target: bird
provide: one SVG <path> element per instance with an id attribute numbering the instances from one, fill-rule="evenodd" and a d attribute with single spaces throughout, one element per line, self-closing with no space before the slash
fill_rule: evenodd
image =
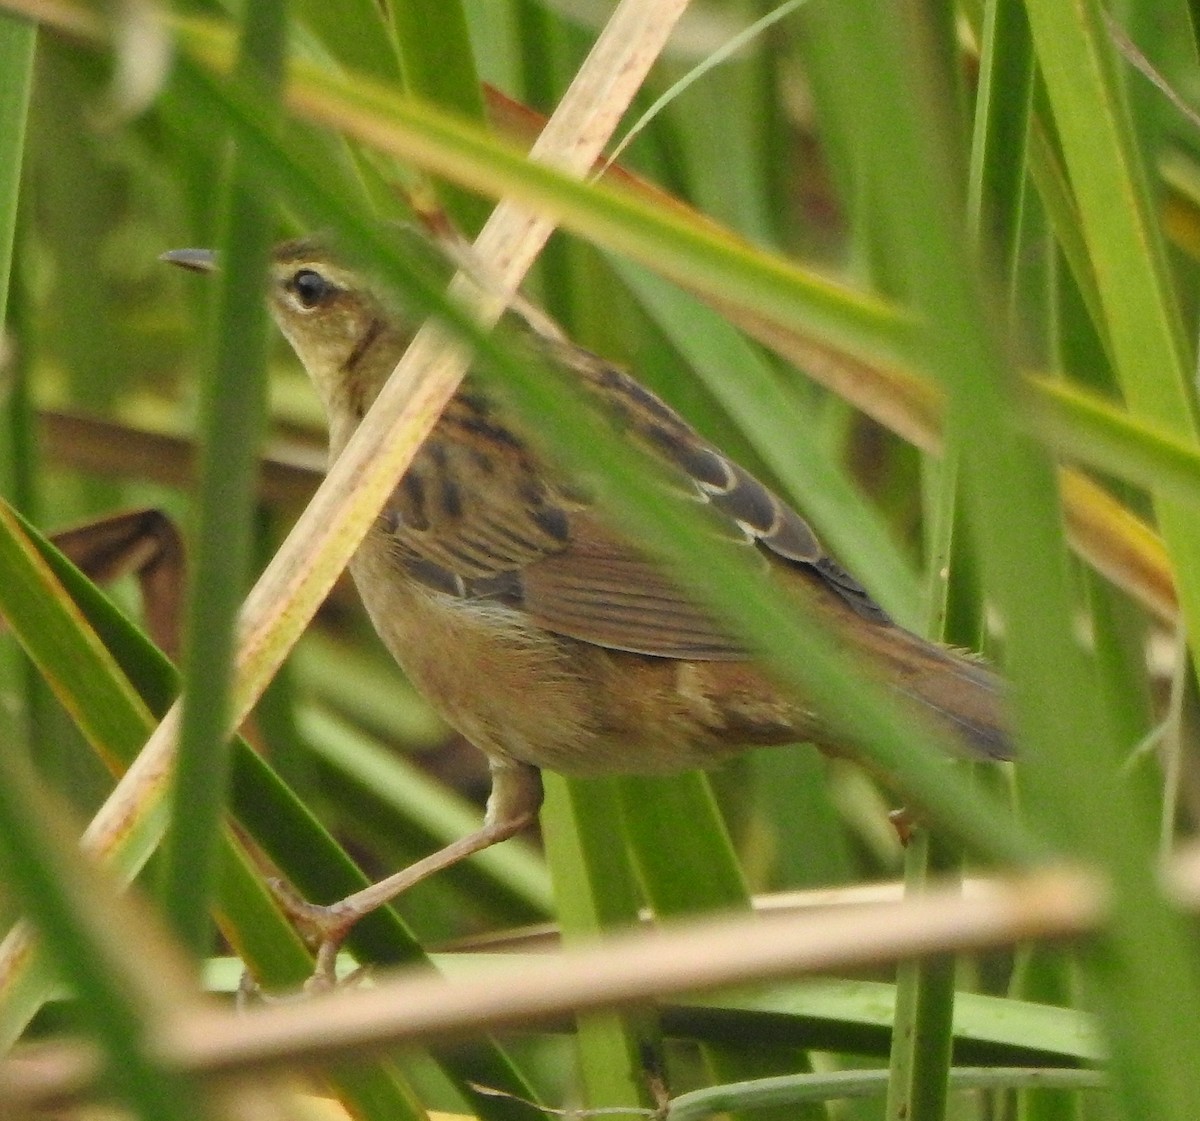
<path id="1" fill-rule="evenodd" d="M 541 804 L 543 769 L 569 776 L 671 773 L 714 766 L 748 748 L 807 741 L 834 755 L 849 749 L 810 703 L 778 683 L 741 641 L 688 593 L 654 555 L 624 534 L 579 483 L 541 453 L 526 427 L 482 381 L 468 373 L 375 520 L 348 566 L 377 633 L 409 678 L 453 727 L 487 755 L 492 786 L 481 829 L 328 908 L 296 901 L 294 911 L 319 932 L 318 972 L 331 977 L 338 946 L 358 919 L 428 876 L 533 824 Z M 863 667 L 954 738 L 964 756 L 987 760 L 1012 759 L 1001 677 L 975 656 L 927 641 L 895 623 L 860 583 L 827 552 L 805 519 L 626 371 L 567 340 L 537 331 L 531 343 L 661 465 L 676 494 L 705 504 L 720 530 L 755 550 L 767 579 L 795 590 Z M 292 239 L 277 246 L 270 261 L 268 302 L 273 319 L 307 371 L 328 414 L 330 461 L 343 450 L 412 339 L 415 327 L 369 279 L 344 263 L 325 237 Z M 174 250 L 162 256 L 177 266 L 208 271 L 217 265 L 210 250 Z"/>

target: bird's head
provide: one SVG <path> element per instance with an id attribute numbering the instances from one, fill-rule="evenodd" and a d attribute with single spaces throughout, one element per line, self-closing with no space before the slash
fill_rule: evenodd
<path id="1" fill-rule="evenodd" d="M 268 306 L 276 323 L 309 374 L 332 419 L 351 414 L 360 419 L 394 367 L 412 335 L 399 325 L 397 317 L 358 274 L 340 262 L 318 238 L 303 238 L 282 243 L 273 251 L 269 269 Z M 162 259 L 192 271 L 211 272 L 217 269 L 217 257 L 211 250 L 181 249 L 162 254 Z"/>

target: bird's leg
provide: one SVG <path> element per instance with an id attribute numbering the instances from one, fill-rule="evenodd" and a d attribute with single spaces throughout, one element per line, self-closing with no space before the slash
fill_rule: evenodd
<path id="1" fill-rule="evenodd" d="M 322 988 L 334 985 L 336 957 L 343 942 L 356 922 L 429 876 L 514 835 L 535 821 L 542 801 L 542 785 L 539 770 L 526 764 L 491 761 L 490 766 L 492 785 L 482 828 L 454 842 L 394 874 L 328 906 L 315 905 L 280 894 L 281 901 L 288 912 L 319 939 L 316 967 L 310 986 Z"/>

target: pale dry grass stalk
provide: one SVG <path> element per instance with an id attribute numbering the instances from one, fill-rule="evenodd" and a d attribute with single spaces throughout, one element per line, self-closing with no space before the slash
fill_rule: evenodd
<path id="1" fill-rule="evenodd" d="M 451 979 L 426 970 L 397 973 L 369 989 L 344 989 L 302 1002 L 271 1005 L 243 1014 L 206 1008 L 178 1017 L 156 1036 L 157 1058 L 169 1066 L 205 1078 L 235 1078 L 268 1070 L 325 1065 L 405 1045 L 456 1041 L 495 1031 L 535 1025 L 583 1012 L 633 1005 L 682 993 L 884 963 L 941 952 L 976 951 L 1031 940 L 1063 940 L 1086 935 L 1104 920 L 1107 892 L 1093 876 L 1075 869 L 1055 868 L 1012 879 L 977 882 L 967 898 L 956 884 L 896 903 L 874 903 L 821 912 L 728 917 L 618 934 L 600 945 L 551 953 L 506 969 L 502 960 L 481 976 Z M 96 1074 L 94 1053 L 64 1045 L 0 1064 L 0 1107 L 23 1106 L 74 1096 L 90 1085 Z"/>
<path id="2" fill-rule="evenodd" d="M 495 969 L 469 978 L 446 978 L 426 970 L 399 972 L 366 989 L 342 989 L 304 1002 L 270 1005 L 244 1015 L 213 1008 L 189 1009 L 164 1025 L 156 1040 L 161 1063 L 202 1078 L 238 1079 L 273 1070 L 319 1067 L 405 1045 L 462 1040 L 499 1030 L 533 1026 L 581 1012 L 625 1006 L 702 990 L 892 963 L 929 954 L 982 951 L 1029 941 L 1061 941 L 1089 936 L 1106 921 L 1107 891 L 1103 881 L 1077 868 L 1057 867 L 1007 879 L 972 879 L 965 895 L 960 884 L 934 888 L 920 896 L 895 899 L 896 885 L 851 893 L 849 905 L 713 919 L 622 933 L 600 945 L 551 953 L 506 970 L 501 956 Z M 32 1048 L 0 1064 L 0 1113 L 84 1098 L 100 1070 L 95 1049 L 71 1043 Z M 1192 842 L 1174 855 L 1163 871 L 1164 886 L 1182 907 L 1200 911 L 1200 842 Z M 815 903 L 825 905 L 824 893 L 816 893 Z"/>

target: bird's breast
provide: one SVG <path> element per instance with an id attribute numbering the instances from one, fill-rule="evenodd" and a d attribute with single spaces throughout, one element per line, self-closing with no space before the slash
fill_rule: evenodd
<path id="1" fill-rule="evenodd" d="M 365 605 L 381 638 L 414 684 L 453 727 L 492 757 L 517 759 L 540 767 L 565 769 L 587 751 L 598 731 L 586 678 L 579 671 L 569 642 L 526 624 L 521 613 L 493 600 L 464 598 L 430 589 L 406 575 L 386 534 L 372 530 L 351 563 L 351 570 Z"/>

